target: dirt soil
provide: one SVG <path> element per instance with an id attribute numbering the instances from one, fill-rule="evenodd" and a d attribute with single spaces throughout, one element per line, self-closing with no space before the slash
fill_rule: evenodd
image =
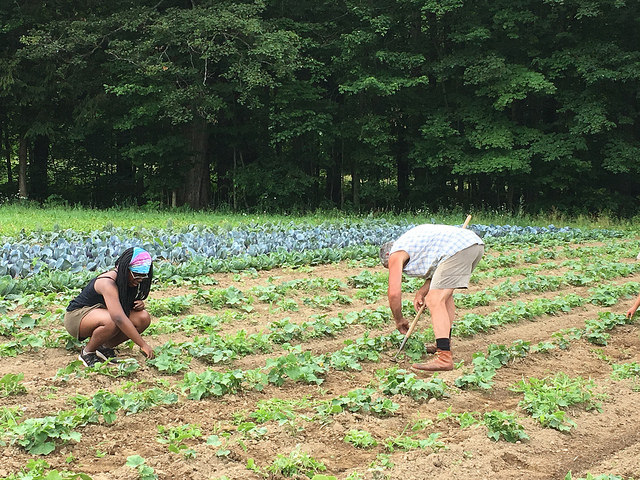
<path id="1" fill-rule="evenodd" d="M 615 327 L 606 346 L 600 347 L 575 339 L 567 350 L 555 349 L 548 353 L 533 353 L 498 370 L 491 390 L 462 390 L 452 386 L 476 351 L 486 352 L 488 344 L 507 344 L 519 339 L 534 343 L 551 340 L 554 332 L 573 327 L 584 327 L 584 322 L 603 311 L 625 313 L 633 301 L 626 298 L 610 308 L 588 304 L 562 314 L 526 320 L 467 338 L 452 338 L 454 362 L 465 362 L 458 369 L 439 375 L 450 387 L 448 397 L 420 402 L 399 394 L 392 399 L 401 406 L 395 414 L 384 419 L 365 413 L 342 412 L 325 422 L 309 420 L 315 410 L 302 407 L 294 422 L 281 425 L 273 421 L 264 424 L 268 432 L 261 438 L 243 437 L 237 430 L 238 420 L 256 409 L 259 401 L 270 399 L 321 401 L 370 385 L 378 369 L 393 367 L 410 368 L 408 359 L 396 364 L 386 355 L 378 363 L 363 363 L 363 371 L 329 371 L 321 386 L 287 382 L 281 387 L 270 386 L 261 391 L 193 401 L 181 395 L 177 403 L 129 415 L 119 413 L 113 425 L 102 422 L 80 428 L 81 441 L 59 442 L 54 452 L 42 457 L 34 456 L 7 441 L 1 447 L 0 479 L 22 470 L 31 458 L 43 458 L 53 467 L 89 475 L 93 480 L 138 479 L 137 471 L 125 465 L 128 455 L 141 455 L 161 479 L 243 479 L 284 478 L 267 470 L 279 454 L 287 455 L 297 447 L 325 465 L 325 474 L 341 478 L 414 480 L 431 478 L 517 480 L 564 479 L 570 470 L 574 479 L 591 474 L 616 474 L 625 479 L 640 477 L 640 431 L 635 424 L 640 408 L 639 379 L 613 381 L 611 363 L 640 362 L 640 338 L 637 324 Z M 65 381 L 55 380 L 56 372 L 74 360 L 78 353 L 61 348 L 42 348 L 4 359 L 0 364 L 0 378 L 7 373 L 23 373 L 26 394 L 0 397 L 0 407 L 18 406 L 26 418 L 42 417 L 75 407 L 70 398 L 78 394 L 90 397 L 101 388 L 114 392 L 138 382 L 140 388 L 179 384 L 184 374 L 164 375 L 146 364 L 138 348 L 121 350 L 120 356 L 134 356 L 143 367 L 129 378 L 114 378 L 97 374 Z M 559 372 L 594 380 L 602 411 L 571 407 L 566 411 L 577 426 L 566 433 L 542 426 L 517 405 L 523 396 L 509 388 L 523 378 L 552 376 Z M 289 296 L 299 304 L 299 311 L 283 311 L 255 300 L 254 309 L 240 321 L 222 324 L 223 333 L 268 331 L 268 323 L 288 317 L 295 324 L 310 320 L 310 315 L 325 314 L 332 318 L 340 313 L 387 305 L 384 295 L 371 305 L 355 298 L 356 290 L 347 285 L 340 292 L 354 299 L 351 304 L 320 308 L 307 305 L 303 299 L 328 292 L 293 291 Z M 319 277 L 346 280 L 366 270 L 379 274 L 382 268 L 342 263 L 299 269 L 278 269 L 253 275 L 214 275 L 219 284 L 207 288 L 226 288 L 233 285 L 245 292 L 256 285 Z M 491 440 L 482 424 L 463 429 L 455 420 L 437 418 L 449 408 L 452 413 L 502 411 L 516 412 L 530 439 L 515 443 Z M 183 442 L 194 452 L 192 459 L 169 451 L 167 445 L 157 442 L 157 426 L 176 426 L 197 423 L 203 436 Z M 430 448 L 389 452 L 384 446 L 384 439 L 404 434 L 424 438 L 438 432 L 445 448 L 433 452 Z M 342 349 L 345 340 L 364 335 L 366 328 L 356 324 L 335 336 L 301 342 L 302 348 L 318 354 Z M 222 372 L 231 368 L 249 369 L 264 366 L 266 359 L 284 353 L 277 345 L 272 353 L 249 355 L 226 365 L 210 366 L 194 359 L 189 370 L 199 372 L 211 367 Z M 588 286 L 502 299 L 482 307 L 457 310 L 458 317 L 470 312 L 486 314 L 509 302 L 574 293 L 587 297 Z M 371 449 L 356 448 L 343 440 L 351 429 L 367 430 L 379 443 Z M 205 443 L 207 436 L 229 434 L 228 455 L 217 456 L 218 448 Z M 152 291 L 151 298 L 163 298 L 194 293 L 196 289 L 183 286 Z M 152 345 L 191 339 L 182 333 L 147 337 Z M 466 293 L 481 291 L 510 279 L 498 278 L 475 283 Z M 176 322 L 189 313 L 221 313 L 200 304 L 176 318 Z M 640 282 L 640 274 L 606 283 Z M 561 275 L 561 268 L 544 270 L 537 275 Z M 388 327 L 371 332 L 375 335 L 392 332 L 391 320 Z M 264 474 L 246 468 L 250 458 Z M 425 429 L 412 431 L 412 426 L 424 420 Z"/>

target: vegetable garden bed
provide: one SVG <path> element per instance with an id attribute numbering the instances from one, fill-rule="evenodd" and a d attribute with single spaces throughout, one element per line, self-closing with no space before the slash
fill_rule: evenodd
<path id="1" fill-rule="evenodd" d="M 640 341 L 636 325 L 623 316 L 640 287 L 635 239 L 615 232 L 559 230 L 522 231 L 476 226 L 489 246 L 468 290 L 456 293 L 457 317 L 452 344 L 457 369 L 431 377 L 413 374 L 408 368 L 433 338 L 426 316 L 399 364 L 390 361 L 402 337 L 392 329 L 386 298 L 386 274 L 378 262 L 373 239 L 386 240 L 409 226 L 375 223 L 344 230 L 342 245 L 326 245 L 315 231 L 296 230 L 287 246 L 251 250 L 251 232 L 230 236 L 243 239 L 244 254 L 231 241 L 227 258 L 201 259 L 189 245 L 195 230 L 174 238 L 167 232 L 154 232 L 140 241 L 164 238 L 158 245 L 181 244 L 172 262 L 160 263 L 147 307 L 154 317 L 147 337 L 159 356 L 146 363 L 137 349 L 120 348 L 132 361 L 86 370 L 76 361 L 78 345 L 62 329 L 63 309 L 80 284 L 65 282 L 90 277 L 94 272 L 75 273 L 71 259 L 34 262 L 33 250 L 47 248 L 50 236 L 8 239 L 4 252 L 22 249 L 13 274 L 0 278 L 0 404 L 1 478 L 44 478 L 55 469 L 62 478 L 122 479 L 157 478 L 258 479 L 262 478 L 415 479 L 432 477 L 513 479 L 586 478 L 589 473 L 607 478 L 639 478 L 640 436 L 632 420 L 640 405 Z M 124 242 L 113 235 L 69 233 L 59 236 L 78 250 L 87 238 L 104 240 L 116 254 Z M 408 280 L 404 289 L 408 301 L 417 282 Z M 254 232 L 279 231 L 276 225 L 254 227 Z M 95 265 L 111 261 L 105 250 Z M 355 231 L 360 241 L 349 243 Z"/>

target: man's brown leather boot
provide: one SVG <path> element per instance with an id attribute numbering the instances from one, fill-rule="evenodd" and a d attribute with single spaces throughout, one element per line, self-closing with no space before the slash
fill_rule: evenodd
<path id="1" fill-rule="evenodd" d="M 437 347 L 434 345 L 426 345 L 426 353 L 429 354 L 435 354 L 437 350 Z"/>
<path id="2" fill-rule="evenodd" d="M 412 368 L 419 371 L 435 372 L 436 371 L 448 371 L 453 370 L 454 366 L 451 351 L 437 350 L 435 353 L 436 357 L 428 363 L 424 364 L 413 364 Z"/>

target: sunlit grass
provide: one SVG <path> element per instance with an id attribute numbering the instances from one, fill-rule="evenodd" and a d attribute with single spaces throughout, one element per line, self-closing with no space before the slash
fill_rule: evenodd
<path id="1" fill-rule="evenodd" d="M 194 224 L 214 226 L 236 226 L 263 222 L 320 224 L 325 221 L 357 221 L 364 218 L 383 218 L 394 221 L 403 219 L 411 223 L 429 223 L 462 224 L 469 212 L 473 215 L 471 223 L 504 225 L 565 226 L 584 228 L 609 228 L 629 230 L 637 229 L 638 222 L 631 219 L 620 220 L 601 215 L 569 217 L 556 213 L 548 215 L 525 215 L 517 216 L 503 211 L 463 212 L 460 208 L 447 213 L 418 211 L 403 214 L 383 212 L 376 212 L 364 214 L 347 214 L 334 210 L 302 215 L 255 213 L 238 213 L 214 211 L 196 211 L 184 209 L 155 210 L 142 208 L 117 208 L 102 210 L 74 207 L 40 207 L 32 205 L 9 204 L 0 206 L 0 235 L 13 236 L 21 232 L 48 231 L 71 229 L 82 231 L 100 230 L 111 227 L 132 228 L 163 228 L 170 227 L 179 228 Z"/>

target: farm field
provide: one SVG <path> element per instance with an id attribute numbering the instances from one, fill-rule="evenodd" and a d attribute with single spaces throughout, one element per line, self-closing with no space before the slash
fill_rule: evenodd
<path id="1" fill-rule="evenodd" d="M 516 479 L 640 478 L 640 434 L 633 419 L 640 411 L 640 339 L 638 325 L 624 316 L 640 289 L 637 237 L 609 231 L 530 233 L 492 237 L 491 227 L 470 226 L 486 236 L 487 251 L 473 276 L 470 289 L 456 293 L 457 317 L 451 345 L 457 369 L 432 376 L 411 372 L 411 362 L 428 357 L 423 347 L 434 340 L 426 315 L 397 362 L 393 358 L 403 337 L 393 327 L 386 299 L 386 272 L 377 262 L 376 245 L 342 246 L 340 259 L 319 244 L 311 257 L 283 252 L 263 269 L 256 263 L 238 260 L 232 244 L 226 258 L 197 269 L 198 261 L 183 259 L 181 249 L 163 252 L 172 262 L 158 262 L 157 276 L 146 306 L 154 320 L 145 337 L 156 350 L 156 359 L 146 362 L 137 347 L 120 347 L 121 363 L 86 369 L 76 360 L 80 346 L 62 328 L 63 309 L 93 272 L 75 271 L 73 263 L 52 259 L 32 276 L 14 274 L 36 268 L 32 258 L 20 259 L 0 277 L 0 479 L 42 478 L 55 469 L 61 478 L 122 479 L 261 479 L 265 478 L 418 479 L 444 475 L 454 479 Z M 407 279 L 403 282 L 406 316 L 413 318 L 412 292 L 423 282 Z M 396 225 L 386 230 L 391 238 L 408 226 Z M 30 236 L 23 244 L 38 243 Z M 242 240 L 248 252 L 252 242 Z"/>

